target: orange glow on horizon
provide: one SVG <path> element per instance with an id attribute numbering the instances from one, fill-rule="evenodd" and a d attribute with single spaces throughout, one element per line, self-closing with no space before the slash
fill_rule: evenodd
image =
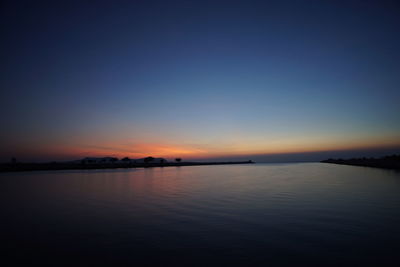
<path id="1" fill-rule="evenodd" d="M 231 144 L 218 144 L 214 145 L 208 144 L 198 145 L 158 143 L 134 143 L 118 144 L 111 142 L 98 145 L 84 145 L 72 144 L 60 145 L 48 144 L 39 146 L 19 147 L 16 154 L 26 155 L 35 158 L 45 158 L 49 160 L 71 160 L 78 159 L 89 156 L 97 157 L 112 156 L 119 158 L 127 157 L 134 158 L 141 158 L 149 156 L 158 157 L 163 157 L 169 159 L 180 157 L 186 159 L 202 159 L 234 156 L 239 157 L 255 156 L 260 155 L 287 154 L 306 153 L 329 151 L 338 151 L 381 148 L 400 147 L 400 143 L 391 138 L 383 140 L 361 140 L 342 142 L 328 142 L 324 140 L 315 140 L 315 142 L 295 140 L 291 142 L 279 141 L 264 143 L 239 142 Z"/>

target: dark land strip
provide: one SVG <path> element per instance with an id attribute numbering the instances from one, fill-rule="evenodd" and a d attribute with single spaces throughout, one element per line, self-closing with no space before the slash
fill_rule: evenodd
<path id="1" fill-rule="evenodd" d="M 387 156 L 379 158 L 367 158 L 363 157 L 363 158 L 341 159 L 329 159 L 321 161 L 321 162 L 326 163 L 331 163 L 345 165 L 361 166 L 368 167 L 382 168 L 389 169 L 395 169 L 400 170 L 400 155 L 390 155 L 392 156 Z"/>
<path id="2" fill-rule="evenodd" d="M 164 167 L 170 167 L 191 166 L 214 165 L 242 164 L 253 164 L 253 161 L 249 160 L 250 161 L 241 161 L 219 162 L 176 162 L 154 163 L 104 163 L 84 164 L 55 162 L 49 163 L 6 163 L 0 164 L 0 172 L 8 172 L 31 171 L 58 170 L 79 170 L 102 169 L 132 168 Z"/>

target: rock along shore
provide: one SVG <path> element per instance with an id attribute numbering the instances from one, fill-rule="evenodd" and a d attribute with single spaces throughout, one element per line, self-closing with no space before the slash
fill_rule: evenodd
<path id="1" fill-rule="evenodd" d="M 132 168 L 164 167 L 192 166 L 211 165 L 217 165 L 240 164 L 253 164 L 253 161 L 249 160 L 250 161 L 240 161 L 218 162 L 176 162 L 154 163 L 99 163 L 91 164 L 69 163 L 56 162 L 48 163 L 8 163 L 0 164 L 0 172 L 7 172 L 30 171 L 60 170 L 80 170 L 103 169 Z"/>

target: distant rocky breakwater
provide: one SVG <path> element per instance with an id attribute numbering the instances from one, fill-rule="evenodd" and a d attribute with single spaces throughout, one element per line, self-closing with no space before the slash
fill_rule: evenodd
<path id="1" fill-rule="evenodd" d="M 370 167 L 400 170 L 400 155 L 390 155 L 392 156 L 387 156 L 379 158 L 369 158 L 363 157 L 363 158 L 341 159 L 329 159 L 321 161 L 323 163 L 329 163 L 347 165 L 359 166 Z"/>
<path id="2" fill-rule="evenodd" d="M 108 157 L 104 158 L 86 158 L 81 160 L 65 162 L 30 163 L 14 162 L 0 164 L 0 172 L 36 171 L 55 170 L 82 170 L 105 169 L 130 168 L 168 167 L 191 166 L 214 165 L 243 164 L 250 164 L 255 163 L 251 160 L 245 161 L 204 162 L 181 161 L 179 158 L 174 161 L 170 161 L 160 158 L 155 158 L 149 157 L 136 160 L 131 160 L 126 158 L 119 160 L 115 158 Z"/>

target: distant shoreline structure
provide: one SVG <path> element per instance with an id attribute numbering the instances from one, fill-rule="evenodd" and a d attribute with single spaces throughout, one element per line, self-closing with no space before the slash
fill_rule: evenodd
<path id="1" fill-rule="evenodd" d="M 329 163 L 345 165 L 359 166 L 368 167 L 380 168 L 389 169 L 395 169 L 400 170 L 400 155 L 390 155 L 392 156 L 387 156 L 379 158 L 369 158 L 363 157 L 363 158 L 341 159 L 331 159 L 323 160 L 320 162 L 325 163 Z"/>
<path id="2" fill-rule="evenodd" d="M 120 160 L 113 157 L 93 158 L 87 157 L 81 160 L 62 162 L 32 163 L 26 163 L 18 162 L 15 160 L 9 163 L 4 163 L 0 164 L 0 172 L 9 172 L 32 171 L 61 170 L 83 170 L 106 169 L 131 168 L 167 167 L 193 166 L 216 165 L 243 164 L 253 164 L 253 160 L 243 161 L 208 162 L 194 162 L 188 161 L 184 162 L 180 158 L 176 158 L 175 161 L 168 161 L 162 158 L 158 158 L 148 157 L 140 159 L 135 159 L 124 158 Z"/>

